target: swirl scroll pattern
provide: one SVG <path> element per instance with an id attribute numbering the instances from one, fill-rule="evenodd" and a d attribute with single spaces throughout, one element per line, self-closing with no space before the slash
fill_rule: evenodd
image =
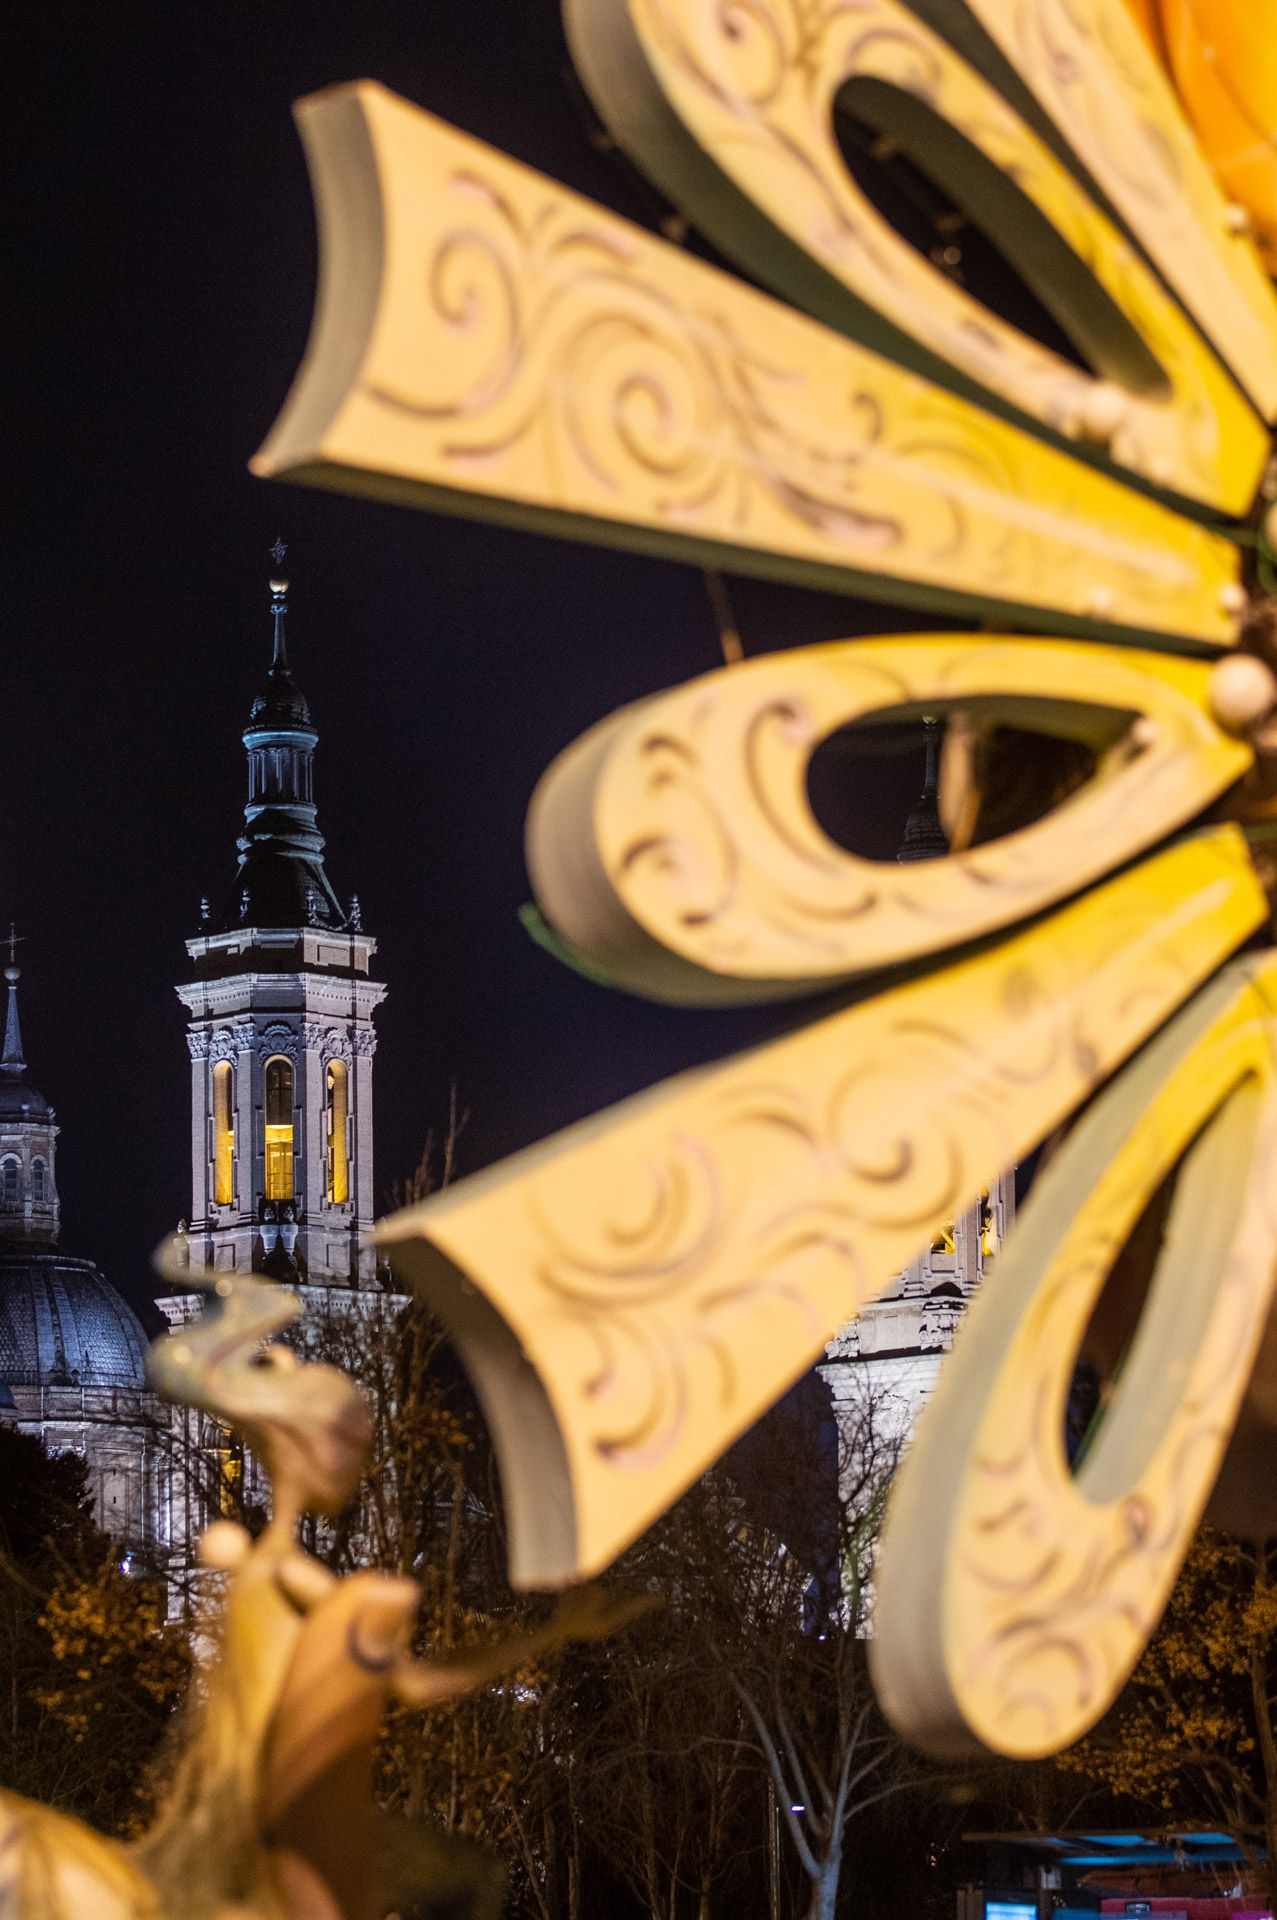
<path id="1" fill-rule="evenodd" d="M 1218 1470 L 1264 1330 L 1277 1270 L 1277 1210 L 1272 1191 L 1277 1151 L 1277 966 L 1271 954 L 1239 961 L 1213 982 L 1080 1122 L 1030 1198 L 973 1310 L 896 1491 L 878 1567 L 881 1633 L 873 1655 L 881 1697 L 900 1726 L 923 1744 L 948 1753 L 981 1744 L 1021 1758 L 1053 1752 L 1079 1738 L 1113 1700 L 1153 1631 Z M 1064 1454 L 1065 1408 L 1076 1352 L 1109 1270 L 1141 1211 L 1183 1155 L 1156 1276 L 1114 1399 L 1075 1479 Z"/>
<path id="2" fill-rule="evenodd" d="M 466 1339 L 465 1315 L 451 1311 L 477 1288 L 511 1330 L 520 1353 L 505 1389 L 488 1392 L 495 1425 L 519 1421 L 533 1379 L 561 1437 L 565 1484 L 542 1492 L 571 1511 L 573 1548 L 566 1566 L 529 1538 L 513 1575 L 533 1585 L 602 1567 L 818 1356 L 824 1343 L 943 1224 L 1113 1069 L 1257 923 L 1264 906 L 1236 828 L 1221 828 L 1167 850 L 989 953 L 832 1016 L 734 1061 L 659 1088 L 386 1223 L 380 1232 L 398 1269 L 427 1283 Z"/>
<path id="3" fill-rule="evenodd" d="M 783 994 L 942 949 L 1013 923 L 1073 892 L 1194 817 L 1247 770 L 1251 752 L 1209 716 L 1209 667 L 1163 655 L 1056 642 L 919 636 L 846 642 L 770 655 L 699 678 L 622 715 L 571 748 L 543 777 L 529 818 L 529 866 L 543 913 L 587 960 L 634 990 L 672 999 L 719 1001 Z M 1024 830 L 926 865 L 892 865 L 861 859 L 830 842 L 813 816 L 805 784 L 810 755 L 823 738 L 852 720 L 884 711 L 937 713 L 974 702 L 986 722 L 1059 730 L 1094 739 L 1100 772 L 1076 797 Z M 652 968 L 652 941 L 685 963 Z M 594 848 L 593 884 L 585 884 L 582 845 Z"/>
<path id="4" fill-rule="evenodd" d="M 340 137 L 347 157 L 352 114 L 364 134 L 365 172 L 345 166 L 346 226 L 330 208 L 326 287 L 361 279 L 335 237 L 357 224 L 383 233 L 365 340 L 354 374 L 328 363 L 324 314 L 292 397 L 254 468 L 261 473 L 299 472 L 429 502 L 591 537 L 826 586 L 919 593 L 956 607 L 1035 609 L 1065 623 L 1095 619 L 1227 645 L 1238 558 L 1227 542 L 962 399 L 876 356 L 649 236 L 367 83 L 304 103 L 311 146 Z"/>
<path id="5" fill-rule="evenodd" d="M 1226 203 L 1166 78 L 1125 7 L 1098 0 L 966 0 L 975 15 L 1136 234 L 1157 267 L 1270 421 L 1277 415 L 1277 305 L 1251 243 L 1230 224 Z"/>
<path id="6" fill-rule="evenodd" d="M 701 149 L 777 227 L 850 292 L 938 357 L 1046 425 L 1079 437 L 1095 400 L 1095 378 L 1010 325 L 908 246 L 861 191 L 841 155 L 835 135 L 835 101 L 845 83 L 868 84 L 951 129 L 1024 197 L 1018 216 L 1002 210 L 1008 227 L 1035 208 L 1064 243 L 1042 296 L 1083 328 L 1079 340 L 1125 397 L 1106 449 L 1118 465 L 1207 503 L 1242 512 L 1252 496 L 1266 453 L 1267 435 L 1240 393 L 1180 308 L 1072 174 L 989 84 L 898 0 L 754 0 L 747 6 L 724 5 L 721 0 L 614 0 L 612 12 L 625 8 L 642 50 L 626 70 L 629 87 L 639 87 L 642 57 Z M 680 166 L 677 145 L 651 143 L 650 157 L 669 189 L 742 264 L 766 278 L 767 249 L 730 201 L 694 167 Z M 1116 308 L 1153 358 L 1134 379 L 1120 351 Z M 578 7 L 583 32 L 614 30 L 607 6 Z M 856 310 L 821 301 L 821 311 L 856 333 Z M 1100 325 L 1077 291 L 1089 279 L 1090 306 L 1108 314 Z"/>

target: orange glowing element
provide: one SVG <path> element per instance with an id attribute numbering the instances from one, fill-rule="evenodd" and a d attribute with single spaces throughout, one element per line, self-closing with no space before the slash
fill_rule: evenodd
<path id="1" fill-rule="evenodd" d="M 335 1204 L 345 1204 L 349 1197 L 349 1164 L 347 1147 L 348 1091 L 348 1073 L 343 1061 L 334 1060 L 329 1063 L 326 1070 L 325 1132 L 326 1136 L 326 1188 L 328 1201 Z"/>
<path id="2" fill-rule="evenodd" d="M 1249 229 L 1270 272 L 1277 272 L 1277 41 L 1269 11 L 1249 0 L 1162 0 L 1127 0 L 1170 73 L 1181 102 L 1220 185 L 1238 210 L 1238 232 Z"/>
<path id="3" fill-rule="evenodd" d="M 293 1068 L 288 1060 L 276 1056 L 265 1064 L 265 1196 L 271 1200 L 292 1199 L 294 1190 L 293 1167 Z"/>
<path id="4" fill-rule="evenodd" d="M 220 1061 L 213 1067 L 213 1089 L 214 1199 L 218 1206 L 233 1204 L 234 1196 L 234 1156 L 235 1150 L 233 1069 L 228 1061 Z"/>

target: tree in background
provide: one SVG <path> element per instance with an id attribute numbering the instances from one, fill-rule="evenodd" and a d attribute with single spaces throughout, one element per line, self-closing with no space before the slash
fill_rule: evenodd
<path id="1" fill-rule="evenodd" d="M 821 1400 L 813 1382 L 804 1409 L 787 1423 L 774 1420 L 749 1447 L 748 1461 L 765 1463 L 766 1480 L 754 1489 L 778 1511 L 780 1530 L 745 1519 L 725 1556 L 708 1555 L 700 1573 L 706 1591 L 730 1577 L 749 1601 L 734 1614 L 721 1601 L 705 1617 L 729 1623 L 714 1633 L 715 1658 L 742 1703 L 769 1772 L 777 1813 L 809 1887 L 808 1920 L 832 1920 L 837 1910 L 849 1831 L 885 1801 L 936 1782 L 938 1772 L 897 1737 L 879 1710 L 868 1672 L 873 1560 L 892 1475 L 900 1454 L 899 1426 L 870 1385 L 839 1404 L 836 1428 L 828 1429 L 837 1464 L 820 1497 Z M 806 1493 L 801 1511 L 794 1512 L 795 1495 Z"/>
<path id="2" fill-rule="evenodd" d="M 628 1588 L 660 1595 L 660 1611 L 617 1642 L 574 1651 L 572 1656 L 574 1805 L 603 1853 L 648 1920 L 709 1920 L 713 1914 L 761 1913 L 768 1835 L 765 1769 L 744 1708 L 714 1650 L 761 1596 L 749 1590 L 750 1555 L 739 1551 L 746 1522 L 741 1495 L 729 1472 L 722 1466 L 706 1475 L 620 1559 L 614 1577 Z M 706 1582 L 704 1568 L 722 1560 L 732 1568 Z"/>
<path id="3" fill-rule="evenodd" d="M 77 1816 L 112 1834 L 137 1832 L 151 1804 L 151 1767 L 187 1680 L 190 1654 L 184 1633 L 165 1622 L 163 1586 L 124 1569 L 112 1544 L 94 1523 L 83 1461 L 73 1454 L 50 1455 L 38 1440 L 0 1424 L 0 1700 L 0 1784 Z"/>
<path id="4" fill-rule="evenodd" d="M 1248 1544 L 1203 1527 L 1187 1557 L 1162 1622 L 1117 1703 L 1093 1733 L 1059 1758 L 1060 1767 L 1103 1781 L 1112 1791 L 1154 1807 L 1164 1819 L 1199 1821 L 1204 1813 L 1242 1843 L 1266 1851 L 1270 1903 L 1277 1892 L 1277 1633 L 1277 1546 Z"/>
<path id="5" fill-rule="evenodd" d="M 661 1598 L 661 1613 L 609 1642 L 569 1648 L 500 1686 L 428 1715 L 403 1707 L 390 1715 L 382 1745 L 381 1795 L 388 1805 L 482 1841 L 510 1861 L 513 1911 L 543 1920 L 574 1920 L 631 1899 L 648 1920 L 713 1920 L 714 1913 L 762 1914 L 776 1810 L 804 1879 L 809 1920 L 831 1920 L 838 1898 L 848 1830 L 882 1802 L 932 1777 L 881 1720 L 868 1679 L 865 1636 L 871 1558 L 896 1449 L 870 1396 L 845 1418 L 840 1455 L 824 1390 L 813 1385 L 800 1412 L 784 1408 L 699 1483 L 615 1565 L 608 1583 Z M 376 1434 L 371 1468 L 357 1507 L 312 1544 L 337 1569 L 373 1564 L 409 1574 L 423 1586 L 418 1649 L 434 1657 L 539 1619 L 547 1603 L 508 1589 L 500 1492 L 484 1422 L 440 1327 L 420 1304 L 385 1295 L 335 1297 L 307 1318 L 307 1349 L 361 1380 Z"/>

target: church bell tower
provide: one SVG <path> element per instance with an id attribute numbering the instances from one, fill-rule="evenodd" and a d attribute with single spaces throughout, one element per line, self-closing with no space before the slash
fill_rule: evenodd
<path id="1" fill-rule="evenodd" d="M 286 641 L 288 581 L 271 579 L 272 658 L 243 735 L 247 756 L 248 790 L 235 882 L 219 914 L 204 909 L 205 931 L 187 943 L 196 978 L 176 989 L 187 1011 L 192 1093 L 192 1197 L 188 1239 L 191 1263 L 223 1270 L 258 1270 L 297 1284 L 357 1287 L 374 1283 L 376 1258 L 363 1243 L 374 1215 L 372 1114 L 373 1014 L 386 992 L 368 971 L 377 942 L 363 930 L 357 898 L 343 911 L 327 877 L 314 800 L 313 766 L 318 736 L 288 663 Z"/>

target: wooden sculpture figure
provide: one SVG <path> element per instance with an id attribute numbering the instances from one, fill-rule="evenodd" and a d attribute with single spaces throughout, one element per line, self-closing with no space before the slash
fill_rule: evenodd
<path id="1" fill-rule="evenodd" d="M 651 1090 L 385 1224 L 383 1242 L 451 1324 L 484 1399 L 507 1487 L 514 1579 L 563 1583 L 604 1565 L 818 1357 L 828 1337 L 1005 1168 L 1084 1112 L 1007 1244 L 902 1472 L 882 1548 L 874 1662 L 888 1712 L 924 1744 L 1041 1754 L 1077 1737 L 1111 1701 L 1153 1626 L 1207 1498 L 1273 1479 L 1277 1392 L 1269 1383 L 1277 1178 L 1277 982 L 1273 960 L 1274 539 L 1277 300 L 1249 230 L 1271 249 L 1273 50 L 1249 0 L 841 0 L 564 0 L 569 42 L 589 94 L 619 143 L 752 285 L 680 251 L 368 82 L 328 90 L 297 108 L 319 206 L 322 272 L 310 347 L 256 471 L 962 616 L 981 630 L 851 640 L 743 661 L 603 719 L 544 774 L 528 815 L 528 863 L 540 915 L 591 977 L 675 1003 L 827 995 L 821 1017 L 750 1053 Z M 806 792 L 810 755 L 839 726 L 931 716 L 943 721 L 947 856 L 897 869 L 858 859 L 824 834 Z M 839 149 L 839 129 L 919 170 L 1017 269 L 1075 351 L 1033 339 L 897 234 Z M 1179 1168 L 1177 1198 L 1121 1389 L 1079 1474 L 1063 1455 L 1063 1395 L 1091 1307 L 1148 1200 Z M 1166 51 L 1200 139 L 1154 50 Z"/>
<path id="2" fill-rule="evenodd" d="M 297 1545 L 297 1524 L 303 1512 L 334 1513 L 352 1498 L 366 1463 L 371 1426 L 357 1386 L 333 1367 L 302 1363 L 287 1346 L 265 1343 L 300 1312 L 295 1294 L 250 1275 L 193 1275 L 183 1269 L 182 1284 L 208 1287 L 214 1310 L 152 1346 L 148 1363 L 151 1382 L 162 1395 L 232 1426 L 248 1441 L 273 1485 L 273 1517 L 257 1540 L 236 1524 L 216 1520 L 201 1537 L 201 1559 L 228 1576 L 215 1642 L 171 1789 L 151 1829 L 131 1847 L 106 1839 L 76 1820 L 0 1793 L 0 1913 L 8 1920 L 358 1920 L 380 1920 L 393 1903 L 378 1854 L 371 1789 L 373 1745 L 382 1714 L 392 1697 L 429 1707 L 490 1682 L 565 1640 L 606 1633 L 636 1610 L 578 1588 L 543 1627 L 438 1665 L 414 1659 L 408 1649 L 420 1589 L 409 1579 L 368 1570 L 339 1579 Z"/>

